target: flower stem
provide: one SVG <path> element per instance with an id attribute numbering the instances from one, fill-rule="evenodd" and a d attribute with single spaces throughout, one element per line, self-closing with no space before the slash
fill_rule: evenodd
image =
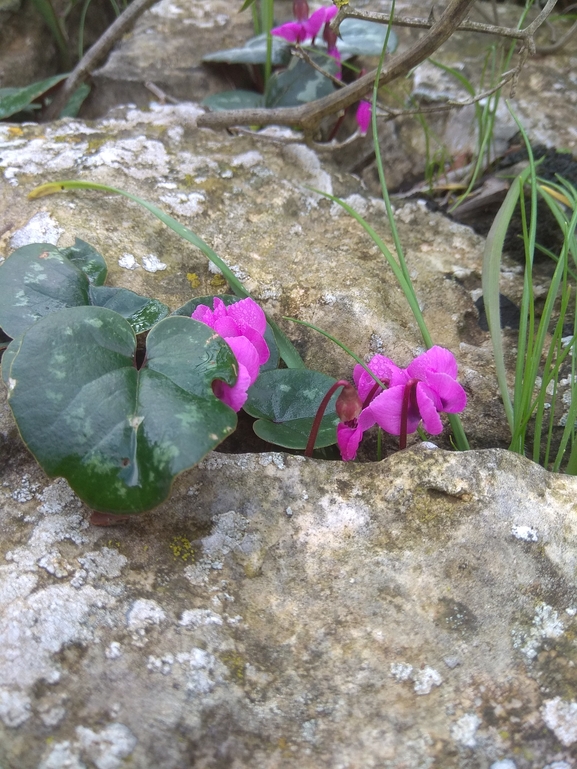
<path id="1" fill-rule="evenodd" d="M 375 383 L 362 405 L 363 409 L 367 408 L 375 396 L 377 391 L 380 389 L 383 389 L 379 383 Z"/>
<path id="2" fill-rule="evenodd" d="M 411 402 L 411 398 L 415 399 L 417 379 L 411 379 L 405 386 L 401 409 L 401 419 L 399 443 L 399 449 L 402 450 L 406 448 L 407 442 L 408 414 L 409 408 Z"/>
<path id="3" fill-rule="evenodd" d="M 303 456 L 312 457 L 315 444 L 318 434 L 321 422 L 330 399 L 339 387 L 349 386 L 349 382 L 345 380 L 339 380 L 331 386 L 323 398 L 315 416 L 305 451 Z"/>

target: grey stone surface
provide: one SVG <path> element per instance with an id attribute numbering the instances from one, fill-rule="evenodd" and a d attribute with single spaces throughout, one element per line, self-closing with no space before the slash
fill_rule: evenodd
<path id="1" fill-rule="evenodd" d="M 186 101 L 199 100 L 211 93 L 231 87 L 215 67 L 208 69 L 201 62 L 203 56 L 214 51 L 232 47 L 254 35 L 250 11 L 240 14 L 239 7 L 227 0 L 213 0 L 201 2 L 194 0 L 160 0 L 138 21 L 133 30 L 113 51 L 106 62 L 94 75 L 95 89 L 84 112 L 90 117 L 104 114 L 112 105 L 131 102 L 144 107 L 153 97 L 144 85 L 151 81 L 173 98 Z"/>
<path id="2" fill-rule="evenodd" d="M 460 454 L 423 449 L 395 454 L 382 463 L 354 464 L 318 462 L 281 454 L 213 455 L 177 481 L 172 498 L 155 512 L 114 529 L 89 527 L 82 506 L 62 481 L 48 483 L 31 460 L 21 458 L 4 471 L 0 505 L 3 535 L 0 575 L 0 765 L 12 769 L 79 767 L 216 767 L 384 767 L 466 767 L 535 769 L 575 767 L 577 720 L 576 481 L 548 473 L 520 457 L 498 450 Z"/>
<path id="3" fill-rule="evenodd" d="M 56 46 L 48 28 L 31 2 L 25 2 L 21 8 L 19 0 L 7 0 L 0 4 L 0 88 L 24 86 L 55 74 L 58 63 Z"/>

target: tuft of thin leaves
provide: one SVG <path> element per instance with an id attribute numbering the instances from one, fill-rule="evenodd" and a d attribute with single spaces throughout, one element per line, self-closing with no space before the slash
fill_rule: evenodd
<path id="1" fill-rule="evenodd" d="M 574 351 L 577 337 L 575 292 L 570 261 L 577 265 L 577 241 L 575 237 L 577 222 L 577 192 L 570 184 L 560 178 L 559 184 L 541 181 L 537 175 L 537 168 L 525 130 L 512 112 L 525 142 L 529 158 L 529 166 L 514 181 L 495 219 L 487 238 L 482 275 L 483 294 L 493 349 L 498 382 L 511 435 L 510 450 L 525 455 L 531 427 L 533 431 L 532 459 L 558 472 L 569 449 L 566 472 L 577 475 L 577 445 L 575 429 L 577 414 L 577 393 Z M 500 267 L 505 234 L 519 203 L 521 212 L 523 241 L 525 248 L 525 268 L 518 337 L 514 386 L 511 393 L 507 380 L 507 373 L 500 321 L 499 296 Z M 549 254 L 556 263 L 540 317 L 537 312 L 533 284 L 533 264 L 536 247 L 537 203 L 541 196 L 553 214 L 564 236 L 563 244 L 559 254 Z M 563 365 L 570 356 L 571 360 L 569 412 L 564 417 L 565 425 L 559 446 L 554 451 L 553 440 L 560 397 L 560 380 L 565 369 Z M 569 339 L 564 337 L 564 329 L 571 314 L 573 331 Z M 528 194 L 529 205 L 525 207 L 525 199 Z M 567 213 L 567 208 L 572 209 L 571 217 Z"/>

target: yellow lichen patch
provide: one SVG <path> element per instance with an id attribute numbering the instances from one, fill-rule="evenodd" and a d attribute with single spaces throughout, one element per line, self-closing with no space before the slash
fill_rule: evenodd
<path id="1" fill-rule="evenodd" d="M 101 147 L 109 141 L 109 138 L 105 136 L 100 137 L 95 137 L 88 140 L 88 146 L 87 148 L 89 153 L 94 153 L 98 151 Z"/>
<path id="2" fill-rule="evenodd" d="M 244 681 L 245 673 L 245 662 L 240 654 L 231 651 L 221 655 L 221 660 L 230 672 L 231 676 L 236 682 L 241 683 Z"/>
<path id="3" fill-rule="evenodd" d="M 221 275 L 216 275 L 209 281 L 209 285 L 213 288 L 218 289 L 223 287 L 227 284 L 225 278 Z"/>
<path id="4" fill-rule="evenodd" d="M 192 544 L 185 536 L 175 536 L 172 540 L 169 546 L 173 555 L 175 561 L 179 559 L 185 562 L 189 560 L 194 561 L 194 552 Z"/>
<path id="5" fill-rule="evenodd" d="M 201 282 L 200 279 L 196 273 L 187 273 L 186 277 L 190 284 L 192 288 L 197 288 L 199 287 Z"/>
<path id="6" fill-rule="evenodd" d="M 25 133 L 24 132 L 19 126 L 9 126 L 8 131 L 9 135 L 14 136 L 21 136 Z"/>

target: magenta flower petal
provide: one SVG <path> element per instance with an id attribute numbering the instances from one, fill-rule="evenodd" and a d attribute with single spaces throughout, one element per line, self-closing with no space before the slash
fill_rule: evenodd
<path id="1" fill-rule="evenodd" d="M 191 318 L 203 323 L 208 326 L 212 327 L 213 310 L 212 310 L 207 306 L 202 304 L 197 306 L 197 307 L 192 314 Z"/>
<path id="2" fill-rule="evenodd" d="M 298 22 L 289 22 L 272 29 L 270 34 L 283 38 L 289 42 L 294 43 L 302 43 L 310 36 L 306 25 L 309 22 Z"/>
<path id="3" fill-rule="evenodd" d="M 227 315 L 234 319 L 243 335 L 248 327 L 255 330 L 264 337 L 266 329 L 266 317 L 264 311 L 252 298 L 248 297 L 227 307 Z"/>
<path id="4" fill-rule="evenodd" d="M 220 380 L 216 380 L 213 384 L 213 391 L 216 397 L 237 412 L 242 408 L 247 399 L 247 391 L 252 383 L 250 375 L 245 366 L 239 362 L 238 366 L 239 368 L 237 379 L 234 385 L 231 386 Z"/>
<path id="5" fill-rule="evenodd" d="M 393 435 L 401 435 L 401 419 L 402 407 L 405 390 L 406 385 L 396 385 L 381 393 L 373 400 L 368 408 L 371 410 L 375 421 L 379 426 L 387 432 Z M 419 424 L 421 418 L 418 412 L 414 409 L 409 409 L 407 420 L 407 433 L 415 432 Z"/>
<path id="6" fill-rule="evenodd" d="M 352 427 L 344 423 L 337 424 L 337 441 L 343 461 L 350 461 L 355 459 L 358 448 L 363 436 L 363 432 L 358 426 Z"/>
<path id="7" fill-rule="evenodd" d="M 318 34 L 327 19 L 327 13 L 331 11 L 331 8 L 320 8 L 312 14 L 306 22 L 302 25 L 305 26 L 307 32 L 307 36 L 314 39 Z M 338 10 L 333 6 L 335 12 Z"/>
<path id="8" fill-rule="evenodd" d="M 343 461 L 349 461 L 355 459 L 358 447 L 363 437 L 364 432 L 375 424 L 374 418 L 369 409 L 364 409 L 359 416 L 357 420 L 353 420 L 348 423 L 340 423 L 337 426 L 337 441 Z"/>
<path id="9" fill-rule="evenodd" d="M 240 336 L 243 334 L 234 320 L 228 316 L 217 318 L 213 317 L 211 326 L 218 334 L 224 338 Z"/>
<path id="10" fill-rule="evenodd" d="M 236 357 L 239 367 L 237 381 L 231 386 L 219 381 L 214 383 L 213 392 L 228 405 L 238 411 L 245 403 L 248 389 L 257 379 L 260 367 L 271 355 L 264 337 L 266 329 L 266 318 L 263 311 L 250 297 L 228 306 L 217 296 L 213 301 L 214 310 L 202 304 L 196 308 L 191 317 L 214 329 L 228 344 Z"/>
<path id="11" fill-rule="evenodd" d="M 375 355 L 370 361 L 368 366 L 384 385 L 389 385 L 394 379 L 394 384 L 400 384 L 407 380 L 404 371 L 395 365 L 392 360 L 382 355 Z M 356 365 L 353 372 L 353 378 L 356 385 L 360 398 L 364 402 L 371 391 L 374 389 L 375 381 L 366 371 L 362 366 Z"/>
<path id="12" fill-rule="evenodd" d="M 249 327 L 250 328 L 245 329 L 243 336 L 247 338 L 254 346 L 258 354 L 259 364 L 264 365 L 268 360 L 270 356 L 270 350 L 263 336 L 253 329 Z"/>
<path id="13" fill-rule="evenodd" d="M 324 18 L 325 23 L 332 21 L 332 19 L 336 16 L 338 12 L 338 8 L 334 5 L 333 5 L 326 8 L 325 9 L 325 20 Z"/>
<path id="14" fill-rule="evenodd" d="M 448 413 L 459 413 L 466 407 L 467 401 L 467 397 L 465 391 L 462 386 L 449 375 L 444 373 L 429 372 L 426 376 L 425 382 L 436 394 L 440 401 L 439 410 Z"/>
<path id="15" fill-rule="evenodd" d="M 250 384 L 254 383 L 258 377 L 260 365 L 258 353 L 253 344 L 245 336 L 238 336 L 224 339 L 232 350 L 239 364 L 242 364 L 247 372 L 250 379 Z"/>
<path id="16" fill-rule="evenodd" d="M 424 428 L 429 434 L 434 435 L 440 434 L 444 428 L 438 413 L 438 408 L 435 402 L 436 398 L 436 393 L 423 382 L 418 382 L 416 386 L 416 398 L 420 415 L 422 419 Z"/>
<path id="17" fill-rule="evenodd" d="M 210 309 L 208 306 L 200 304 L 190 316 L 194 319 L 204 323 L 212 328 L 215 328 L 215 324 L 221 319 L 227 317 L 227 308 L 223 301 L 216 296 L 213 301 L 214 309 Z"/>
<path id="18" fill-rule="evenodd" d="M 356 114 L 356 119 L 360 134 L 364 136 L 368 131 L 369 126 L 371 122 L 372 110 L 371 104 L 365 100 L 361 100 L 358 106 Z"/>
<path id="19" fill-rule="evenodd" d="M 215 322 L 220 319 L 226 317 L 228 313 L 228 309 L 226 304 L 219 297 L 215 297 L 213 301 L 213 319 Z"/>
<path id="20" fill-rule="evenodd" d="M 419 356 L 408 366 L 407 371 L 411 378 L 425 379 L 427 372 L 433 372 L 444 373 L 456 380 L 458 369 L 457 363 L 453 354 L 448 350 L 439 346 L 435 346 Z"/>

